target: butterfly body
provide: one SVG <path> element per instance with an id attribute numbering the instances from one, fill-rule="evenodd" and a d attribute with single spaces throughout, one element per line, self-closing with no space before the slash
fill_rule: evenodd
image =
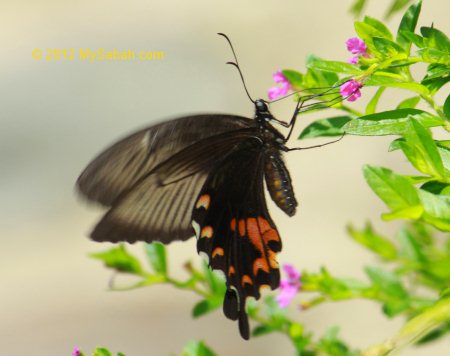
<path id="1" fill-rule="evenodd" d="M 287 151 L 285 137 L 270 123 L 276 121 L 262 100 L 256 100 L 255 105 L 256 111 L 254 119 L 228 115 L 202 115 L 185 117 L 150 127 L 129 136 L 115 144 L 102 153 L 86 168 L 77 181 L 78 189 L 89 199 L 100 203 L 109 209 L 90 235 L 95 241 L 130 242 L 140 241 L 169 243 L 174 240 L 184 240 L 196 234 L 198 252 L 207 256 L 210 267 L 223 272 L 226 279 L 227 291 L 224 298 L 224 314 L 232 320 L 238 319 L 242 338 L 249 339 L 249 328 L 245 305 L 247 297 L 260 298 L 260 289 L 264 287 L 277 289 L 280 277 L 276 255 L 281 249 L 281 240 L 277 229 L 269 214 L 265 200 L 264 183 L 277 206 L 290 216 L 295 214 L 296 202 L 289 173 L 283 161 L 282 152 Z"/>

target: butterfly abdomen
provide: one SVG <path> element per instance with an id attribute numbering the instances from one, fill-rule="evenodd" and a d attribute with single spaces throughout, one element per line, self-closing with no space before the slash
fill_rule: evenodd
<path id="1" fill-rule="evenodd" d="M 298 204 L 295 198 L 289 173 L 279 153 L 275 151 L 271 151 L 267 153 L 264 165 L 266 184 L 272 199 L 280 209 L 284 211 L 288 216 L 292 216 L 296 213 L 296 208 Z"/>

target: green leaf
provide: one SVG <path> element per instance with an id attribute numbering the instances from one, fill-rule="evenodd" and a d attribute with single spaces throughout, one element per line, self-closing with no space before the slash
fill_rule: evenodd
<path id="1" fill-rule="evenodd" d="M 332 118 L 317 120 L 312 123 L 305 128 L 300 134 L 299 139 L 322 137 L 341 136 L 344 132 L 342 129 L 343 126 L 353 118 L 346 116 L 337 116 Z"/>
<path id="2" fill-rule="evenodd" d="M 382 54 L 384 57 L 388 57 L 391 58 L 399 55 L 400 54 L 404 55 L 398 58 L 406 58 L 406 53 L 404 49 L 399 45 L 394 42 L 389 40 L 385 38 L 377 37 L 373 37 L 372 39 L 374 45 L 378 52 Z"/>
<path id="3" fill-rule="evenodd" d="M 213 271 L 205 262 L 203 265 L 203 269 L 206 281 L 210 290 L 212 294 L 221 298 L 225 293 L 225 282 L 223 276 L 218 274 L 218 273 Z"/>
<path id="4" fill-rule="evenodd" d="M 192 311 L 192 314 L 193 318 L 197 318 L 203 315 L 213 311 L 219 307 L 220 303 L 217 303 L 211 300 L 209 300 L 205 299 L 197 303 L 194 307 Z"/>
<path id="5" fill-rule="evenodd" d="M 400 103 L 398 104 L 397 109 L 406 109 L 415 108 L 418 103 L 419 103 L 420 99 L 420 97 L 418 96 L 413 96 L 415 97 L 408 98 L 404 100 Z"/>
<path id="6" fill-rule="evenodd" d="M 363 72 L 355 65 L 343 62 L 335 61 L 324 60 L 319 58 L 315 56 L 308 56 L 306 66 L 309 68 L 322 71 L 337 73 L 359 74 Z"/>
<path id="7" fill-rule="evenodd" d="M 443 163 L 437 148 L 436 144 L 432 138 L 431 133 L 418 122 L 414 119 L 411 119 L 407 124 L 407 128 L 404 133 L 405 142 L 401 142 L 400 146 L 407 157 L 414 166 L 415 168 L 424 173 L 433 176 L 441 178 L 445 175 Z"/>
<path id="8" fill-rule="evenodd" d="M 438 151 L 443 163 L 445 171 L 446 170 L 448 171 L 444 173 L 447 179 L 450 179 L 449 175 L 450 169 L 450 147 L 447 147 L 441 144 L 442 141 L 434 141 L 436 142 L 438 146 L 437 147 Z"/>
<path id="9" fill-rule="evenodd" d="M 407 40 L 414 44 L 417 48 L 422 48 L 426 47 L 425 39 L 421 36 L 412 32 L 404 30 L 403 29 L 400 33 L 402 37 L 405 37 L 406 39 Z"/>
<path id="10" fill-rule="evenodd" d="M 387 168 L 366 165 L 363 169 L 365 179 L 374 192 L 394 211 L 410 208 L 421 204 L 416 190 L 412 184 L 404 177 L 395 173 Z"/>
<path id="11" fill-rule="evenodd" d="M 95 349 L 93 353 L 93 356 L 112 356 L 111 352 L 107 349 L 102 347 L 99 347 Z"/>
<path id="12" fill-rule="evenodd" d="M 330 87 L 334 85 L 338 80 L 338 74 L 331 72 L 326 72 L 309 68 L 308 69 L 305 78 L 304 87 L 308 89 L 308 92 L 315 93 L 323 92 L 323 88 Z M 314 88 L 319 88 L 319 91 L 314 91 Z"/>
<path id="13" fill-rule="evenodd" d="M 366 3 L 366 0 L 356 0 L 353 4 L 350 9 L 350 12 L 356 17 L 357 17 L 361 14 Z"/>
<path id="14" fill-rule="evenodd" d="M 364 41 L 370 52 L 378 56 L 382 55 L 379 53 L 374 45 L 373 41 L 373 37 L 384 37 L 383 33 L 378 30 L 372 26 L 364 22 L 356 21 L 355 21 L 354 25 L 357 35 Z"/>
<path id="15" fill-rule="evenodd" d="M 425 220 L 439 229 L 445 231 L 450 231 L 450 197 L 446 196 L 438 196 L 423 190 L 418 190 L 421 202 L 425 209 L 424 216 Z"/>
<path id="16" fill-rule="evenodd" d="M 397 250 L 394 244 L 386 238 L 376 233 L 373 229 L 370 223 L 366 223 L 364 230 L 355 230 L 350 224 L 347 228 L 347 231 L 354 240 L 380 256 L 386 260 L 395 260 L 397 254 Z"/>
<path id="17" fill-rule="evenodd" d="M 189 341 L 184 348 L 182 354 L 182 356 L 215 356 L 216 354 L 202 341 Z"/>
<path id="18" fill-rule="evenodd" d="M 424 264 L 427 260 L 426 255 L 421 251 L 422 245 L 417 241 L 416 241 L 415 237 L 409 230 L 404 227 L 400 231 L 397 236 L 400 246 L 400 250 L 399 255 L 404 259 L 406 259 L 415 263 L 415 270 L 420 269 L 420 265 Z"/>
<path id="19" fill-rule="evenodd" d="M 421 59 L 425 62 L 442 64 L 447 66 L 450 65 L 450 57 L 449 52 L 447 52 L 433 48 L 422 48 L 417 51 L 417 54 L 421 56 Z"/>
<path id="20" fill-rule="evenodd" d="M 433 79 L 439 78 L 446 77 L 450 75 L 450 70 L 449 66 L 437 63 L 431 63 L 427 68 L 427 72 L 425 76 L 420 83 L 424 84 Z"/>
<path id="21" fill-rule="evenodd" d="M 409 55 L 411 44 L 411 40 L 404 35 L 402 31 L 414 32 L 417 24 L 421 9 L 422 1 L 420 0 L 410 6 L 403 16 L 398 29 L 397 33 L 396 42 L 403 47 Z"/>
<path id="22" fill-rule="evenodd" d="M 416 109 L 396 109 L 398 110 L 387 111 L 369 115 L 366 115 L 350 121 L 341 128 L 347 133 L 355 135 L 383 135 L 402 134 L 409 128 L 408 123 L 411 119 L 415 119 L 425 127 L 442 126 L 442 119 L 427 112 Z"/>
<path id="23" fill-rule="evenodd" d="M 421 84 L 414 82 L 406 82 L 397 78 L 393 78 L 390 72 L 377 71 L 377 72 L 365 81 L 365 86 L 382 86 L 398 88 L 412 91 L 422 95 L 429 95 L 429 91 L 427 87 Z"/>
<path id="24" fill-rule="evenodd" d="M 401 283 L 398 277 L 392 272 L 383 270 L 378 268 L 369 266 L 364 269 L 371 281 L 383 291 L 383 293 L 400 298 L 407 298 L 408 294 L 406 290 Z"/>
<path id="25" fill-rule="evenodd" d="M 395 13 L 399 11 L 408 5 L 411 1 L 412 0 L 394 0 L 391 5 L 385 16 L 386 19 L 390 17 Z"/>
<path id="26" fill-rule="evenodd" d="M 288 80 L 291 85 L 298 88 L 303 88 L 304 86 L 304 75 L 301 73 L 297 71 L 293 70 L 283 70 L 282 73 Z"/>
<path id="27" fill-rule="evenodd" d="M 275 331 L 275 330 L 272 326 L 268 325 L 261 325 L 256 327 L 255 327 L 252 332 L 252 336 L 254 336 L 254 337 L 266 335 Z"/>
<path id="28" fill-rule="evenodd" d="M 421 27 L 420 31 L 423 37 L 427 39 L 427 43 L 428 47 L 434 48 L 441 51 L 446 52 L 450 52 L 450 42 L 448 38 L 444 33 L 437 29 L 432 27 Z"/>
<path id="29" fill-rule="evenodd" d="M 153 243 L 145 245 L 147 256 L 154 271 L 157 273 L 166 275 L 167 273 L 166 251 L 165 246 L 161 243 L 157 242 L 153 242 Z"/>
<path id="30" fill-rule="evenodd" d="M 430 181 L 425 183 L 419 188 L 421 189 L 428 192 L 432 193 L 436 195 L 442 194 L 445 195 L 445 193 L 448 189 L 450 186 L 450 184 L 436 181 Z"/>
<path id="31" fill-rule="evenodd" d="M 416 220 L 420 218 L 423 214 L 424 209 L 423 206 L 419 205 L 415 205 L 413 206 L 404 208 L 393 211 L 393 212 L 381 214 L 384 221 L 389 221 L 397 219 L 409 219 Z"/>
<path id="32" fill-rule="evenodd" d="M 375 94 L 366 107 L 365 115 L 374 114 L 376 111 L 376 107 L 381 96 L 385 89 L 385 87 L 380 87 Z"/>
<path id="33" fill-rule="evenodd" d="M 448 120 L 449 119 L 450 121 L 450 95 L 448 95 L 446 99 L 443 107 L 444 113 Z"/>
<path id="34" fill-rule="evenodd" d="M 138 259 L 132 255 L 126 250 L 124 245 L 122 244 L 118 246 L 104 252 L 90 254 L 90 256 L 96 259 L 103 261 L 106 267 L 112 268 L 120 272 L 142 275 L 144 274 L 143 270 Z"/>
<path id="35" fill-rule="evenodd" d="M 393 37 L 393 36 L 389 29 L 380 21 L 374 18 L 368 16 L 364 16 L 363 22 L 371 26 L 375 29 L 377 30 L 380 35 L 380 36 L 377 37 L 382 37 L 392 41 Z"/>

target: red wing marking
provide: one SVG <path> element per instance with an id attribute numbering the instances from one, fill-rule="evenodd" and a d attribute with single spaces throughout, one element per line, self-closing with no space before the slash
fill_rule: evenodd
<path id="1" fill-rule="evenodd" d="M 230 227 L 232 231 L 235 231 L 236 229 L 236 220 L 234 217 L 230 222 Z"/>
<path id="2" fill-rule="evenodd" d="M 246 231 L 245 220 L 241 219 L 239 221 L 239 233 L 241 237 L 244 237 L 246 235 Z"/>

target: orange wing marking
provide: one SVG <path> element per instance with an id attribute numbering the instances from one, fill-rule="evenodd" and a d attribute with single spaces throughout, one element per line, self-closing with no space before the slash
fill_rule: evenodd
<path id="1" fill-rule="evenodd" d="M 224 249 L 220 247 L 216 247 L 213 251 L 212 254 L 213 259 L 216 256 L 224 256 Z"/>
<path id="2" fill-rule="evenodd" d="M 198 209 L 202 207 L 206 210 L 209 208 L 211 200 L 211 198 L 209 194 L 204 194 L 200 196 L 196 204 L 195 208 Z"/>
<path id="3" fill-rule="evenodd" d="M 201 233 L 201 238 L 212 238 L 213 234 L 213 228 L 210 226 L 206 226 L 202 228 Z"/>
<path id="4" fill-rule="evenodd" d="M 253 272 L 255 276 L 260 269 L 268 273 L 270 268 L 278 269 L 278 264 L 276 260 L 276 253 L 270 250 L 267 246 L 270 241 L 275 241 L 279 242 L 280 238 L 277 231 L 273 228 L 271 226 L 267 220 L 261 217 L 256 218 L 247 218 L 247 230 L 249 239 L 252 244 L 260 253 L 262 257 L 255 260 L 253 264 Z"/>
<path id="5" fill-rule="evenodd" d="M 241 284 L 243 288 L 245 284 L 253 285 L 253 281 L 251 279 L 248 275 L 243 275 L 241 283 Z"/>

